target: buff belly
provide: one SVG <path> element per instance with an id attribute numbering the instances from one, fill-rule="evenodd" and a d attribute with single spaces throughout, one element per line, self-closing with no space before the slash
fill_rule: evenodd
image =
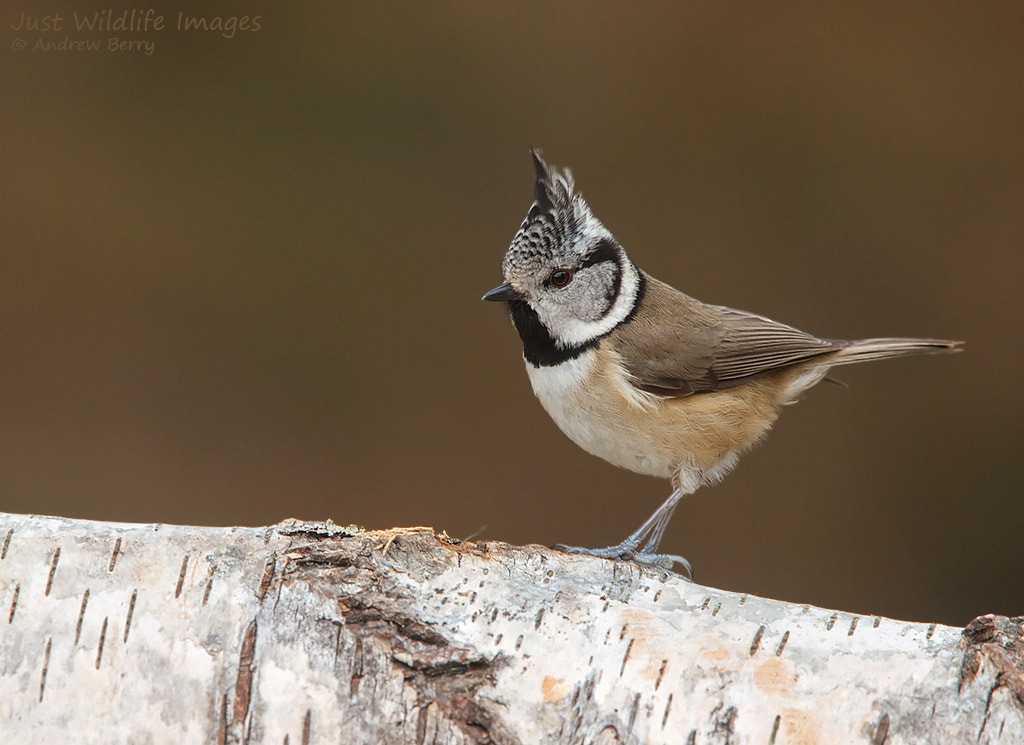
<path id="1" fill-rule="evenodd" d="M 781 381 L 768 379 L 731 389 L 679 398 L 664 398 L 645 393 L 629 383 L 615 354 L 602 353 L 599 347 L 554 367 L 536 367 L 526 364 L 534 393 L 562 431 L 581 448 L 615 465 L 642 474 L 677 480 L 676 485 L 688 492 L 722 477 L 735 463 L 740 453 L 752 445 L 769 430 L 779 411 L 772 394 Z"/>

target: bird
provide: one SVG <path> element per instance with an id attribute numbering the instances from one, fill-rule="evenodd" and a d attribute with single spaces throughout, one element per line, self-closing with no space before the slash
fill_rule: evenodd
<path id="1" fill-rule="evenodd" d="M 681 498 L 718 481 L 734 468 L 741 454 L 760 441 L 772 427 L 784 405 L 795 403 L 806 390 L 826 379 L 832 367 L 904 355 L 959 351 L 963 342 L 921 338 L 823 339 L 754 313 L 700 302 L 639 269 L 577 191 L 571 171 L 550 167 L 539 150 L 532 149 L 535 178 L 533 201 L 502 261 L 503 283 L 486 293 L 482 300 L 506 303 L 522 343 L 524 362 L 534 394 L 562 432 L 582 449 L 626 470 L 670 480 L 671 494 L 639 528 L 614 547 L 592 548 L 555 544 L 558 550 L 674 570 L 678 563 L 692 579 L 692 565 L 682 556 L 658 552 L 664 532 Z"/>

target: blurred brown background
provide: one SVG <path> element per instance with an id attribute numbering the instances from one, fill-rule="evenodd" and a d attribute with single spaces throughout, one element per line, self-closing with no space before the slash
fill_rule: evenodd
<path id="1" fill-rule="evenodd" d="M 821 386 L 784 414 L 772 435 L 721 485 L 701 491 L 679 508 L 663 546 L 692 560 L 698 581 L 732 590 L 905 619 L 963 624 L 979 613 L 1024 613 L 1019 576 L 1024 558 L 1022 324 L 1024 209 L 1024 21 L 1014 3 L 789 5 L 584 3 L 304 4 L 203 4 L 204 15 L 259 14 L 260 29 L 225 38 L 216 32 L 76 33 L 15 31 L 22 15 L 100 11 L 102 7 L 3 4 L 0 244 L 0 510 L 110 520 L 258 526 L 291 516 L 381 527 L 427 524 L 452 534 L 524 543 L 608 545 L 624 537 L 667 495 L 667 483 L 621 471 L 584 453 L 561 435 L 531 395 L 516 336 L 502 308 L 479 301 L 500 279 L 500 259 L 532 199 L 531 146 L 542 147 L 551 163 L 571 167 L 590 205 L 641 267 L 701 299 L 756 311 L 824 336 L 923 335 L 967 340 L 965 355 L 884 362 L 840 371 L 849 389 Z M 41 51 L 32 45 L 66 38 L 152 40 L 154 53 Z M 172 26 L 181 7 L 158 8 Z"/>

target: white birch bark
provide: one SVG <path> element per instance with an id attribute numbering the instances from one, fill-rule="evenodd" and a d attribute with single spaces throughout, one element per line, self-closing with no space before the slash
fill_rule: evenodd
<path id="1" fill-rule="evenodd" d="M 0 514 L 0 743 L 86 743 L 643 743 L 783 745 L 787 743 L 1024 743 L 1024 646 L 1021 619 L 986 616 L 961 629 L 857 615 L 724 592 L 637 566 L 491 542 L 458 544 L 424 529 L 366 532 L 292 521 L 266 528 L 208 528 L 104 523 Z"/>

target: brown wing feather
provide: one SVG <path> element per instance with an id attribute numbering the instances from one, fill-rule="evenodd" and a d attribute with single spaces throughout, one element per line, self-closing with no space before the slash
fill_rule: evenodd
<path id="1" fill-rule="evenodd" d="M 819 339 L 802 331 L 757 315 L 721 307 L 723 332 L 712 368 L 720 381 L 739 380 L 774 369 L 787 366 L 843 348 L 847 343 Z"/>
<path id="2" fill-rule="evenodd" d="M 637 387 L 648 392 L 668 397 L 677 397 L 731 387 L 757 375 L 842 349 L 848 343 L 822 340 L 791 327 L 754 314 L 719 306 L 706 305 L 650 277 L 645 277 L 647 284 L 641 307 L 623 332 L 613 333 L 609 341 L 622 358 L 626 370 Z"/>

